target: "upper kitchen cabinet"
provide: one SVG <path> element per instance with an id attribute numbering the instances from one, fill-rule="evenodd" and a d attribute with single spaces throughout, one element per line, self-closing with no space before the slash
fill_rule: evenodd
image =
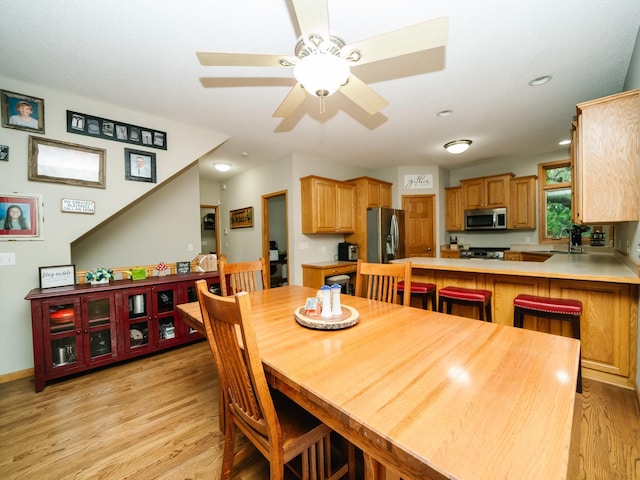
<path id="1" fill-rule="evenodd" d="M 354 184 L 356 188 L 357 211 L 365 210 L 368 208 L 385 207 L 392 208 L 392 183 L 368 177 L 359 177 L 347 181 Z"/>
<path id="2" fill-rule="evenodd" d="M 308 176 L 300 179 L 301 183 L 302 233 L 353 233 L 355 224 L 355 184 L 316 176 Z"/>
<path id="3" fill-rule="evenodd" d="M 392 207 L 392 183 L 368 177 L 359 177 L 347 181 L 355 186 L 356 203 L 355 220 L 355 231 L 351 234 L 345 236 L 345 241 L 359 245 L 359 257 L 366 261 L 367 256 L 367 209 L 379 207 Z"/>
<path id="4" fill-rule="evenodd" d="M 462 203 L 462 187 L 449 187 L 445 189 L 445 211 L 446 215 L 445 222 L 445 227 L 446 231 L 464 231 L 464 211 Z"/>
<path id="5" fill-rule="evenodd" d="M 508 207 L 510 200 L 510 181 L 514 176 L 513 172 L 506 174 L 461 180 L 462 190 L 462 198 L 463 210 L 503 207 Z"/>
<path id="6" fill-rule="evenodd" d="M 508 212 L 509 217 L 508 224 L 510 229 L 536 229 L 536 175 L 520 177 L 511 179 L 510 186 L 511 190 L 510 197 L 510 205 Z"/>
<path id="7" fill-rule="evenodd" d="M 574 193 L 573 219 L 575 223 L 586 224 L 597 224 L 639 220 L 639 90 L 634 90 L 583 103 L 577 105 L 577 120 L 573 123 L 572 165 Z"/>

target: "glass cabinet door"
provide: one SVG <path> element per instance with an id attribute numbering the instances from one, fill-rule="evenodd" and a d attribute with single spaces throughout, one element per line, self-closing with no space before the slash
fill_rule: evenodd
<path id="1" fill-rule="evenodd" d="M 88 336 L 88 347 L 87 358 L 93 362 L 104 357 L 107 360 L 116 355 L 117 345 L 116 337 L 115 306 L 113 294 L 107 295 L 94 295 L 83 297 L 84 310 L 86 321 L 85 329 Z"/>
<path id="2" fill-rule="evenodd" d="M 82 351 L 78 343 L 81 331 L 81 315 L 79 305 L 79 299 L 70 297 L 71 298 L 59 298 L 55 300 L 43 302 L 44 327 L 45 345 L 51 346 L 46 352 L 46 371 L 65 370 L 73 369 L 78 364 Z"/>
<path id="3" fill-rule="evenodd" d="M 125 325 L 125 340 L 126 350 L 129 352 L 136 350 L 147 350 L 152 343 L 150 336 L 151 304 L 150 298 L 151 290 L 148 288 L 128 289 L 124 296 L 124 307 L 126 320 Z"/>
<path id="4" fill-rule="evenodd" d="M 157 326 L 158 344 L 165 345 L 178 342 L 179 338 L 178 332 L 176 332 L 176 315 L 175 308 L 178 298 L 178 288 L 176 284 L 171 285 L 154 287 L 153 291 L 155 311 L 155 317 L 157 320 Z"/>

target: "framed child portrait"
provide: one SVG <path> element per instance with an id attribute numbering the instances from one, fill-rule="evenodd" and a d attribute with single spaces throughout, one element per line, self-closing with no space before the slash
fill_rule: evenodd
<path id="1" fill-rule="evenodd" d="M 42 99 L 4 90 L 0 90 L 0 99 L 2 116 L 2 126 L 8 128 L 23 130 L 43 134 L 45 133 L 44 110 L 44 100 Z"/>
<path id="2" fill-rule="evenodd" d="M 8 194 L 0 193 L 0 241 L 7 240 L 39 240 L 43 239 L 42 230 L 42 195 L 36 194 L 32 195 L 22 194 Z"/>
<path id="3" fill-rule="evenodd" d="M 145 182 L 156 183 L 156 157 L 155 153 L 125 148 L 125 179 L 128 180 Z"/>

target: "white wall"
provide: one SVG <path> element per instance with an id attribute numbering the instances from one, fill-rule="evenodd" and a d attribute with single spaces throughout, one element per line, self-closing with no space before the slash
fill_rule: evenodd
<path id="1" fill-rule="evenodd" d="M 193 186 L 199 184 L 199 174 L 197 164 L 187 169 L 184 173 L 161 185 L 147 196 L 129 207 L 116 217 L 97 228 L 72 245 L 72 261 L 79 270 L 92 269 L 99 266 L 110 267 L 118 266 L 153 265 L 160 262 L 171 263 L 178 261 L 191 261 L 200 251 L 200 227 L 199 190 Z"/>
<path id="2" fill-rule="evenodd" d="M 14 253 L 17 265 L 0 267 L 0 297 L 3 307 L 0 317 L 0 330 L 5 333 L 0 337 L 0 375 L 33 368 L 30 304 L 23 298 L 32 289 L 38 287 L 38 267 L 71 263 L 71 244 L 85 234 L 161 184 L 228 138 L 223 134 L 180 124 L 172 121 L 66 93 L 0 76 L 0 85 L 2 89 L 44 99 L 45 108 L 45 138 L 106 149 L 106 188 L 102 189 L 31 181 L 27 181 L 27 163 L 28 131 L 0 128 L 0 143 L 10 147 L 9 161 L 0 163 L 0 193 L 42 194 L 44 203 L 44 239 L 37 241 L 0 241 L 0 253 Z M 66 113 L 67 109 L 167 132 L 168 150 L 140 149 L 156 152 L 158 185 L 142 182 L 124 180 L 124 148 L 132 145 L 66 133 Z M 60 207 L 62 197 L 95 201 L 95 215 L 62 213 Z M 168 236 L 162 240 L 172 260 L 181 259 L 184 239 L 179 239 L 179 245 L 173 245 L 173 238 Z M 187 189 L 198 191 L 197 177 L 192 175 L 184 178 L 192 183 Z M 130 222 L 132 229 L 139 233 L 138 222 Z M 198 198 L 192 212 L 198 213 Z"/>

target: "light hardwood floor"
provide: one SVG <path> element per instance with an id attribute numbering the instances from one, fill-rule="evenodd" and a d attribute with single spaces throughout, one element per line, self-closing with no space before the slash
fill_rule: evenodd
<path id="1" fill-rule="evenodd" d="M 194 479 L 218 479 L 219 475 L 222 441 L 217 415 L 217 379 L 207 344 L 202 342 L 193 345 L 48 385 L 41 393 L 34 393 L 33 379 L 20 379 L 0 385 L 0 479 L 105 479 Z M 640 480 L 640 414 L 634 392 L 584 379 L 579 452 L 571 458 L 575 469 L 570 479 Z M 257 453 L 234 471 L 234 480 L 268 479 L 268 463 Z"/>

